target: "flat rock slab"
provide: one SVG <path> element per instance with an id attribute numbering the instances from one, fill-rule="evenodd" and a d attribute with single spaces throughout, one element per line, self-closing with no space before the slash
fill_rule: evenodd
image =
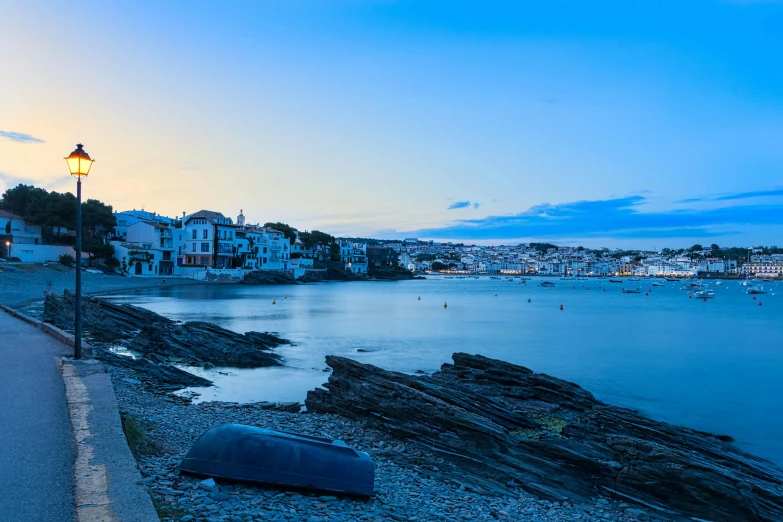
<path id="1" fill-rule="evenodd" d="M 440 470 L 448 478 L 487 492 L 500 492 L 510 485 L 517 485 L 536 495 L 553 500 L 569 499 L 586 502 L 598 494 L 606 494 L 657 509 L 658 513 L 672 519 L 685 519 L 680 514 L 715 521 L 783 521 L 783 470 L 767 461 L 742 451 L 723 437 L 651 420 L 634 411 L 601 403 L 580 386 L 509 363 L 476 355 L 454 353 L 454 364 L 445 364 L 433 376 L 413 376 L 385 370 L 341 357 L 327 356 L 327 364 L 334 369 L 325 388 L 308 392 L 306 403 L 308 411 L 336 414 L 366 420 L 371 426 L 434 451 L 449 463 Z"/>

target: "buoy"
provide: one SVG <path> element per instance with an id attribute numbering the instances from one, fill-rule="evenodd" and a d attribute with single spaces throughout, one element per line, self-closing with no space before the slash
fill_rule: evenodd
<path id="1" fill-rule="evenodd" d="M 498 294 L 495 294 L 495 296 L 496 298 Z"/>
<path id="2" fill-rule="evenodd" d="M 755 296 L 751 299 L 756 300 L 757 298 Z"/>
<path id="3" fill-rule="evenodd" d="M 646 293 L 645 296 L 649 296 L 649 293 Z"/>
<path id="4" fill-rule="evenodd" d="M 287 299 L 287 295 L 284 295 L 284 299 Z"/>
<path id="5" fill-rule="evenodd" d="M 758 302 L 758 306 L 762 306 L 762 302 Z"/>
<path id="6" fill-rule="evenodd" d="M 420 295 L 418 298 L 419 302 L 421 299 Z"/>
<path id="7" fill-rule="evenodd" d="M 706 302 L 707 302 L 707 298 L 703 298 L 703 301 Z"/>
<path id="8" fill-rule="evenodd" d="M 688 295 L 688 298 L 690 299 L 693 297 L 690 295 Z"/>
<path id="9" fill-rule="evenodd" d="M 445 310 L 446 309 L 448 305 L 447 304 L 445 301 L 443 306 Z"/>
<path id="10" fill-rule="evenodd" d="M 529 304 L 531 302 L 531 298 L 529 298 L 528 301 Z"/>
<path id="11" fill-rule="evenodd" d="M 272 303 L 273 305 L 276 304 L 276 300 L 273 299 Z"/>
<path id="12" fill-rule="evenodd" d="M 560 306 L 560 310 L 563 310 L 564 308 L 562 304 Z"/>

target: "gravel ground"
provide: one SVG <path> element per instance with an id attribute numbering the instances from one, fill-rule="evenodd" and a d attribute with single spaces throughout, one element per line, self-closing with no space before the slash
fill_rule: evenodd
<path id="1" fill-rule="evenodd" d="M 10 264 L 16 271 L 7 271 L 0 268 L 0 304 L 16 308 L 26 307 L 43 300 L 46 291 L 61 293 L 65 289 L 74 290 L 75 284 L 75 269 L 56 264 L 44 266 L 40 264 Z M 100 293 L 160 286 L 162 282 L 161 278 L 138 277 L 98 274 L 82 272 L 82 287 L 84 293 Z M 216 284 L 169 277 L 166 281 L 165 285 L 199 284 Z"/>
<path id="2" fill-rule="evenodd" d="M 567 502 L 552 502 L 537 499 L 521 490 L 507 496 L 492 496 L 476 493 L 439 474 L 439 459 L 418 448 L 366 427 L 363 423 L 331 415 L 292 413 L 265 408 L 260 404 L 207 403 L 193 404 L 182 398 L 151 393 L 126 369 L 109 367 L 121 412 L 135 418 L 148 434 L 163 450 L 159 455 L 138 457 L 143 478 L 164 522 L 187 521 L 228 522 L 273 521 L 341 522 L 346 521 L 474 521 L 515 520 L 536 522 L 654 520 L 645 511 L 599 497 L 590 505 L 573 505 Z M 375 465 L 375 496 L 368 500 L 341 497 L 326 493 L 317 494 L 219 481 L 215 487 L 209 487 L 199 478 L 179 474 L 177 466 L 195 440 L 210 428 L 223 423 L 239 423 L 343 440 L 350 445 L 371 455 Z"/>

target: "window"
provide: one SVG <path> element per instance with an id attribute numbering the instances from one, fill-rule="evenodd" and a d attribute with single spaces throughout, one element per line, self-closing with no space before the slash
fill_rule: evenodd
<path id="1" fill-rule="evenodd" d="M 203 231 L 203 239 L 208 239 L 208 230 L 206 229 L 204 230 Z"/>
<path id="2" fill-rule="evenodd" d="M 194 243 L 196 242 L 192 243 L 192 252 L 196 252 L 196 243 Z"/>
<path id="3" fill-rule="evenodd" d="M 192 239 L 197 239 L 197 230 L 194 229 L 192 232 Z"/>
<path id="4" fill-rule="evenodd" d="M 210 245 L 207 241 L 206 243 L 201 243 L 201 252 L 209 252 L 210 250 Z"/>
<path id="5" fill-rule="evenodd" d="M 263 262 L 265 265 L 268 261 L 267 262 L 267 257 L 265 257 L 263 258 Z"/>
<path id="6" fill-rule="evenodd" d="M 209 261 L 209 258 L 207 257 L 201 257 L 201 265 L 208 265 Z"/>
<path id="7" fill-rule="evenodd" d="M 263 247 L 263 253 L 267 253 L 267 247 Z"/>

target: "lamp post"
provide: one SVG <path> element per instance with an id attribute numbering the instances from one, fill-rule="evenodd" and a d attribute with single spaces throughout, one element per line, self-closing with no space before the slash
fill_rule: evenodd
<path id="1" fill-rule="evenodd" d="M 10 249 L 11 244 L 10 241 L 6 241 L 6 255 L 10 261 L 11 256 L 11 252 Z"/>
<path id="2" fill-rule="evenodd" d="M 81 205 L 81 178 L 87 176 L 90 170 L 93 161 L 84 149 L 82 144 L 77 144 L 77 147 L 66 159 L 69 169 L 71 175 L 77 178 L 77 211 L 76 234 L 76 244 L 75 248 L 76 260 L 75 298 L 74 339 L 74 359 L 81 359 L 82 316 L 81 315 L 81 266 L 82 228 Z"/>

